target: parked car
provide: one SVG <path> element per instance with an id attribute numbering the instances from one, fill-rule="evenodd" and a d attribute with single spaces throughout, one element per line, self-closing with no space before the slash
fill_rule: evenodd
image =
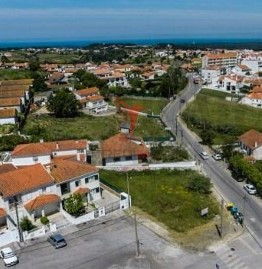
<path id="1" fill-rule="evenodd" d="M 217 153 L 216 153 L 212 155 L 213 158 L 218 161 L 221 160 L 222 160 L 222 155 Z"/>
<path id="2" fill-rule="evenodd" d="M 57 249 L 60 248 L 67 246 L 67 242 L 66 241 L 61 234 L 57 233 L 57 234 L 52 235 L 46 240 Z"/>
<path id="3" fill-rule="evenodd" d="M 201 158 L 205 160 L 209 159 L 209 154 L 208 156 L 207 152 L 203 151 L 204 152 L 200 152 L 199 154 Z"/>
<path id="4" fill-rule="evenodd" d="M 15 265 L 19 263 L 19 261 L 17 257 L 10 247 L 7 247 L 0 250 L 0 258 L 3 259 L 4 265 L 7 266 L 11 266 Z"/>
<path id="5" fill-rule="evenodd" d="M 251 184 L 246 184 L 242 187 L 249 193 L 247 194 L 253 195 L 257 193 L 256 188 Z"/>
<path id="6" fill-rule="evenodd" d="M 185 99 L 181 99 L 180 102 L 181 103 L 185 103 Z"/>

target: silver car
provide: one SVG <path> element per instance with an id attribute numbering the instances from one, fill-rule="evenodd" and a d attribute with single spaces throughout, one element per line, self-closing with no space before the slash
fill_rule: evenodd
<path id="1" fill-rule="evenodd" d="M 51 235 L 48 239 L 47 241 L 55 247 L 56 249 L 61 248 L 67 246 L 66 240 L 65 240 L 61 234 L 57 233 L 58 234 Z"/>
<path id="2" fill-rule="evenodd" d="M 242 187 L 249 193 L 247 194 L 253 195 L 257 193 L 256 188 L 251 184 L 246 184 Z"/>

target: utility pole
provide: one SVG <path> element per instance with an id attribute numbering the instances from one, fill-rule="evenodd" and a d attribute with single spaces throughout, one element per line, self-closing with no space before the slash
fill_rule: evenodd
<path id="1" fill-rule="evenodd" d="M 25 240 L 23 240 L 23 236 L 22 231 L 20 225 L 19 217 L 17 203 L 18 205 L 17 197 L 14 198 L 15 204 L 16 219 L 17 221 L 17 227 L 19 235 L 19 239 L 21 243 L 22 242 Z"/>
<path id="2" fill-rule="evenodd" d="M 222 239 L 223 237 L 223 216 L 224 204 L 224 200 L 222 197 L 221 204 L 221 216 L 220 220 L 221 218 L 220 229 L 220 235 Z"/>
<path id="3" fill-rule="evenodd" d="M 134 218 L 135 226 L 135 230 L 136 244 L 136 256 L 139 257 L 140 255 L 140 245 L 138 237 L 137 225 L 137 221 L 136 214 L 135 212 Z"/>
<path id="4" fill-rule="evenodd" d="M 129 184 L 129 180 L 128 171 L 126 174 L 127 187 L 128 197 L 128 209 L 130 209 L 130 191 Z"/>

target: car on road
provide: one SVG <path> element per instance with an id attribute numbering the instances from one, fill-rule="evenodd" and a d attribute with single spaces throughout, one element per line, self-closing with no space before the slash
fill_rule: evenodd
<path id="1" fill-rule="evenodd" d="M 211 156 L 217 161 L 222 160 L 222 155 L 217 153 L 216 153 Z"/>
<path id="2" fill-rule="evenodd" d="M 48 236 L 50 237 L 46 240 L 57 249 L 60 248 L 67 246 L 67 242 L 66 241 L 61 234 L 58 233 L 50 236 Z"/>
<path id="3" fill-rule="evenodd" d="M 181 103 L 185 103 L 185 99 L 181 99 L 180 102 Z"/>
<path id="4" fill-rule="evenodd" d="M 8 266 L 12 266 L 15 265 L 19 263 L 19 261 L 17 257 L 13 251 L 10 247 L 7 247 L 0 250 L 0 258 L 3 259 L 4 265 L 10 267 Z"/>
<path id="5" fill-rule="evenodd" d="M 205 160 L 209 159 L 209 154 L 208 156 L 207 152 L 203 151 L 204 152 L 200 152 L 199 154 L 201 158 Z"/>
<path id="6" fill-rule="evenodd" d="M 256 188 L 251 184 L 246 184 L 242 187 L 249 193 L 247 194 L 253 195 L 257 193 Z"/>

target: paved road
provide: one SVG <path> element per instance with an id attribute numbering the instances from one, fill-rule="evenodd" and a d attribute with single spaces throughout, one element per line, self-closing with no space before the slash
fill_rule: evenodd
<path id="1" fill-rule="evenodd" d="M 208 149 L 202 146 L 199 142 L 199 138 L 188 130 L 179 118 L 180 111 L 184 109 L 188 102 L 194 98 L 201 86 L 193 84 L 192 73 L 189 77 L 189 83 L 180 97 L 163 110 L 162 115 L 162 119 L 168 127 L 170 127 L 173 133 L 177 135 L 177 139 L 186 146 L 194 158 L 199 161 L 203 168 L 203 172 L 209 177 L 220 194 L 222 199 L 234 202 L 245 215 L 245 224 L 250 232 L 262 249 L 262 206 L 260 198 L 248 195 L 243 189 L 241 183 L 236 182 L 231 176 L 228 170 L 226 170 L 222 162 L 218 162 L 210 158 L 207 160 L 202 160 L 199 156 L 199 152 L 204 151 L 208 151 Z M 181 103 L 181 97 L 187 102 Z"/>

